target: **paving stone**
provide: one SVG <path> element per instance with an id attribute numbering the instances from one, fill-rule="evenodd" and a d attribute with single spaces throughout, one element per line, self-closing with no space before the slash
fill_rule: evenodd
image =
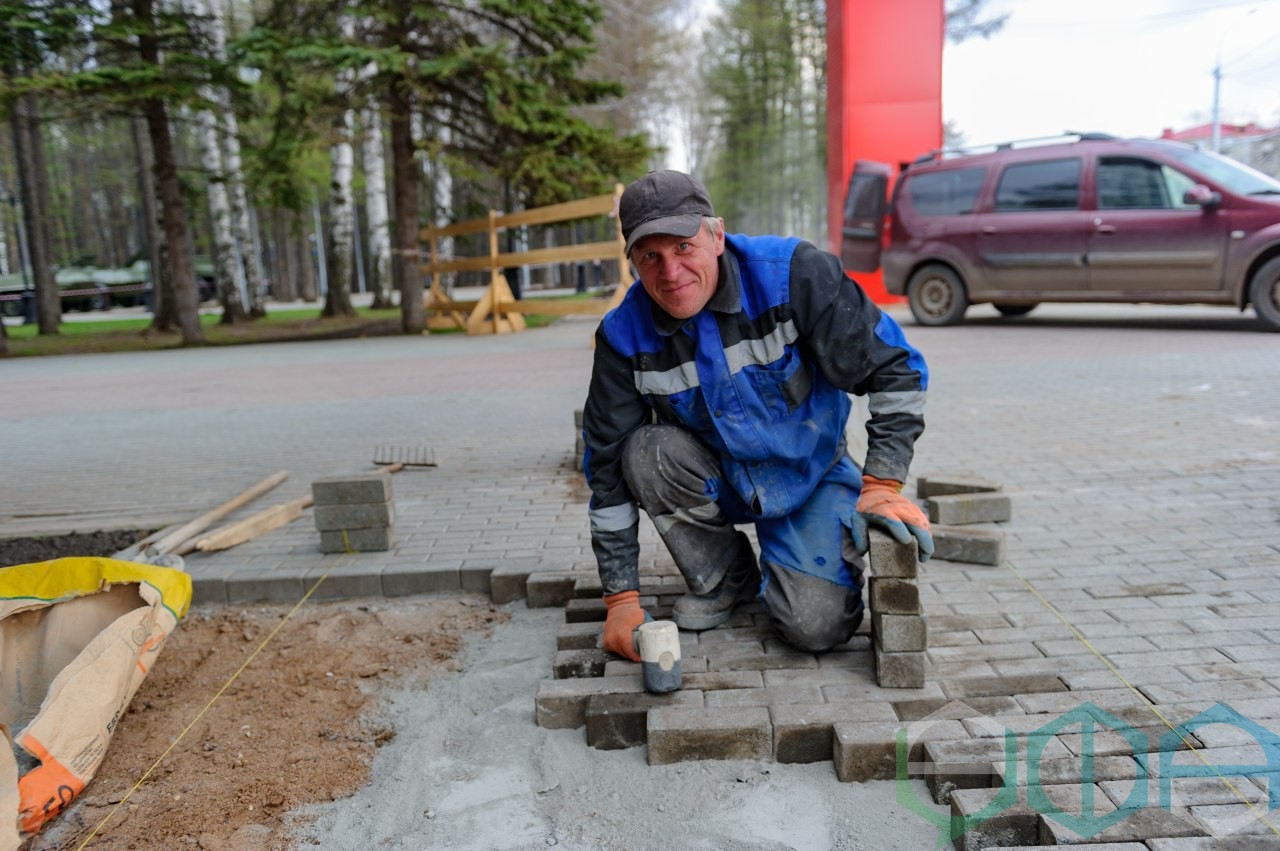
<path id="1" fill-rule="evenodd" d="M 557 629 L 556 638 L 556 650 L 578 650 L 593 649 L 597 647 L 601 634 L 601 625 L 596 622 L 584 622 L 582 623 L 567 623 L 562 625 Z"/>
<path id="2" fill-rule="evenodd" d="M 971 527 L 946 526 L 940 524 L 932 526 L 932 535 L 935 547 L 932 559 L 945 561 L 996 566 L 1003 564 L 1006 557 L 1006 535 L 1003 531 Z"/>
<path id="3" fill-rule="evenodd" d="M 1268 814 L 1265 804 L 1252 807 L 1243 803 L 1226 805 L 1195 806 L 1190 808 L 1190 814 L 1201 827 L 1203 833 L 1213 836 L 1227 835 L 1256 837 L 1263 836 L 1274 840 L 1280 827 L 1273 814 Z"/>
<path id="4" fill-rule="evenodd" d="M 314 521 L 316 529 L 322 531 L 378 527 L 393 525 L 395 521 L 395 507 L 392 501 L 377 503 L 355 503 L 328 505 L 316 505 L 313 510 Z"/>
<path id="5" fill-rule="evenodd" d="M 939 683 L 949 698 L 966 700 L 970 698 L 996 696 L 1068 691 L 1066 685 L 1056 676 L 1048 674 L 1034 674 L 1019 676 L 944 680 Z"/>
<path id="6" fill-rule="evenodd" d="M 843 782 L 861 782 L 869 780 L 890 780 L 896 777 L 898 731 L 905 727 L 899 722 L 837 722 L 833 724 L 834 761 L 838 778 Z M 932 723 L 918 733 L 916 737 L 908 739 L 908 760 L 917 765 L 922 757 L 924 745 L 927 741 L 951 739 L 956 740 L 967 738 L 967 734 L 961 722 L 948 720 Z"/>
<path id="7" fill-rule="evenodd" d="M 705 692 L 726 689 L 763 688 L 765 684 L 761 672 L 757 670 L 746 670 L 742 671 L 710 671 L 703 673 L 684 673 L 683 682 L 685 688 L 701 690 Z"/>
<path id="8" fill-rule="evenodd" d="M 926 718 L 958 720 L 1022 712 L 1022 707 L 1010 696 L 993 696 L 954 700 L 943 698 L 936 698 L 917 700 L 895 701 L 893 707 L 900 720 L 910 722 Z"/>
<path id="9" fill-rule="evenodd" d="M 945 525 L 965 525 L 988 522 L 1004 522 L 1011 519 L 1011 501 L 1008 496 L 1000 493 L 966 493 L 931 497 L 926 500 L 926 505 L 930 522 Z"/>
<path id="10" fill-rule="evenodd" d="M 927 634 L 927 618 L 923 615 L 899 615 L 873 611 L 872 615 L 873 629 L 876 645 L 880 650 L 896 652 L 926 650 L 928 645 Z"/>
<path id="11" fill-rule="evenodd" d="M 535 699 L 535 713 L 538 726 L 549 729 L 570 729 L 584 726 L 589 697 L 599 694 L 637 694 L 645 692 L 640 678 L 620 676 L 583 679 L 545 679 L 540 683 Z"/>
<path id="12" fill-rule="evenodd" d="M 565 619 L 567 623 L 598 622 L 604 622 L 607 612 L 607 607 L 602 599 L 589 600 L 585 599 L 570 599 L 564 604 Z"/>
<path id="13" fill-rule="evenodd" d="M 991 736 L 986 738 L 974 738 L 956 737 L 952 740 L 927 741 L 922 749 L 926 763 L 925 772 L 926 783 L 936 804 L 946 804 L 953 789 L 992 787 L 996 764 L 1004 765 L 1008 759 L 1006 737 Z M 1052 738 L 1041 739 L 1044 746 L 1042 752 L 1043 759 L 1049 760 L 1071 756 L 1066 748 Z M 1029 741 L 1025 738 L 1019 737 L 1016 743 L 1019 755 L 1024 759 Z"/>
<path id="14" fill-rule="evenodd" d="M 590 747 L 606 750 L 630 748 L 646 744 L 647 713 L 651 708 L 669 706 L 702 707 L 702 691 L 678 690 L 669 693 L 658 695 L 645 692 L 638 694 L 599 694 L 589 697 L 586 708 L 586 728 L 587 742 Z"/>
<path id="15" fill-rule="evenodd" d="M 381 552 L 390 550 L 395 541 L 395 527 L 378 527 L 335 531 L 320 531 L 320 551 L 326 553 L 369 552 Z"/>
<path id="16" fill-rule="evenodd" d="M 650 766 L 700 759 L 768 759 L 772 751 L 772 729 L 768 709 L 761 707 L 724 708 L 655 707 L 647 714 L 647 756 Z"/>
<path id="17" fill-rule="evenodd" d="M 1004 848 L 1037 842 L 1038 837 L 1038 813 L 1024 803 L 1014 802 L 992 815 L 979 818 L 979 814 L 997 798 L 1000 790 L 988 788 L 956 789 L 950 796 L 953 832 L 960 831 L 953 840 L 956 851 L 977 851 L 989 848 Z"/>
<path id="18" fill-rule="evenodd" d="M 393 499 L 391 474 L 384 472 L 371 473 L 335 476 L 319 478 L 312 481 L 311 490 L 315 506 L 339 505 L 357 503 L 384 503 Z"/>
<path id="19" fill-rule="evenodd" d="M 869 581 L 870 611 L 885 614 L 919 615 L 922 611 L 919 590 L 915 582 L 901 579 L 872 577 Z"/>
<path id="20" fill-rule="evenodd" d="M 816 659 L 812 654 L 793 653 L 789 654 L 745 653 L 738 655 L 727 651 L 726 647 L 717 647 L 714 652 L 708 654 L 709 671 L 730 671 L 747 670 L 762 671 L 776 669 L 786 670 L 815 669 L 819 666 Z"/>
<path id="21" fill-rule="evenodd" d="M 1088 845 L 1092 847 L 1105 842 L 1131 842 L 1163 837 L 1185 837 L 1203 835 L 1202 827 L 1188 814 L 1171 812 L 1157 807 L 1149 807 L 1138 810 L 1119 810 L 1125 814 L 1117 824 L 1086 837 L 1044 815 L 1040 817 L 1039 839 L 1042 843 L 1060 845 Z"/>
<path id="22" fill-rule="evenodd" d="M 615 657 L 610 654 L 611 658 L 605 663 L 603 674 L 605 676 L 617 676 L 621 675 L 634 676 L 642 676 L 642 667 L 641 663 Z M 683 669 L 683 662 L 686 661 L 682 659 L 682 671 Z"/>
<path id="23" fill-rule="evenodd" d="M 490 574 L 490 595 L 495 604 L 504 604 L 525 598 L 527 594 L 527 582 L 531 572 L 531 567 L 511 564 L 502 564 L 493 568 Z"/>
<path id="24" fill-rule="evenodd" d="M 526 584 L 526 599 L 528 608 L 564 607 L 570 600 L 575 599 L 575 586 L 578 578 L 575 574 L 546 571 L 529 574 Z M 600 598 L 586 598 L 598 600 Z"/>
<path id="25" fill-rule="evenodd" d="M 1154 838 L 1147 841 L 1144 846 L 1133 846 L 1137 848 L 1144 848 L 1148 851 L 1280 851 L 1280 836 L 1267 836 L 1186 837 L 1182 838 Z M 1092 846 L 1090 851 L 1094 851 L 1098 846 Z"/>
<path id="26" fill-rule="evenodd" d="M 389 564 L 381 570 L 381 593 L 388 597 L 407 596 L 418 594 L 456 591 L 461 589 L 461 570 L 454 565 L 442 565 L 437 568 L 430 565 L 417 565 Z"/>
<path id="27" fill-rule="evenodd" d="M 810 763 L 831 760 L 833 756 L 833 726 L 839 722 L 893 722 L 896 714 L 889 705 L 878 702 L 847 702 L 807 704 L 782 703 L 773 705 L 770 710 L 773 727 L 774 759 L 782 763 Z"/>
<path id="28" fill-rule="evenodd" d="M 604 676 L 606 663 L 614 658 L 613 654 L 602 649 L 591 648 L 579 650 L 563 650 L 556 653 L 553 662 L 553 675 L 557 679 L 600 677 Z"/>
<path id="29" fill-rule="evenodd" d="M 734 707 L 769 706 L 777 704 L 799 703 L 810 704 L 823 702 L 823 696 L 820 688 L 816 686 L 801 687 L 722 689 L 708 692 L 704 704 L 709 707 Z"/>
<path id="30" fill-rule="evenodd" d="M 874 653 L 877 684 L 883 688 L 917 689 L 924 687 L 926 678 L 926 655 L 923 651 L 893 652 L 876 647 Z"/>
<path id="31" fill-rule="evenodd" d="M 1105 783 L 1131 784 L 1139 777 L 1146 778 L 1145 769 L 1130 757 L 1118 756 L 1102 756 L 1094 759 L 1089 766 L 1089 779 L 1105 787 Z M 1085 763 L 1076 757 L 1053 759 L 1043 759 L 1037 762 L 1037 781 L 1043 785 L 1079 784 L 1084 778 Z M 992 763 L 992 786 L 1004 785 L 1006 774 L 1006 763 L 1001 759 Z M 1027 785 L 1029 781 L 1026 759 L 1021 759 L 1016 768 L 1016 784 Z"/>
<path id="32" fill-rule="evenodd" d="M 1143 843 L 1123 842 L 1119 843 L 1108 843 L 1092 844 L 1088 845 L 1088 851 L 1151 851 L 1148 845 Z M 982 851 L 1051 851 L 1057 846 L 1036 844 L 1037 845 L 1003 846 L 993 846 Z"/>
<path id="33" fill-rule="evenodd" d="M 893 537 L 875 527 L 869 529 L 868 571 L 871 577 L 914 579 L 918 574 L 918 559 L 917 544 L 914 539 L 908 544 L 900 544 Z"/>
<path id="34" fill-rule="evenodd" d="M 598 575 L 586 574 L 576 574 L 577 578 L 574 584 L 573 595 L 575 597 L 586 599 L 592 599 L 601 597 L 603 593 L 603 586 Z"/>
<path id="35" fill-rule="evenodd" d="M 464 565 L 459 568 L 459 582 L 462 590 L 480 593 L 491 594 L 491 583 L 490 579 L 493 568 L 489 566 Z"/>
<path id="36" fill-rule="evenodd" d="M 1170 777 L 1168 791 L 1168 802 L 1174 810 L 1215 805 L 1234 805 L 1246 802 L 1267 806 L 1267 794 L 1248 778 L 1238 776 L 1220 777 Z M 1098 783 L 1117 806 L 1123 806 L 1133 790 L 1133 781 L 1105 780 Z M 1161 793 L 1158 778 L 1151 778 L 1148 791 L 1149 801 L 1159 802 Z M 1265 780 L 1258 778 L 1265 786 Z"/>
<path id="37" fill-rule="evenodd" d="M 917 477 L 917 497 L 921 499 L 937 496 L 970 493 L 999 492 L 1003 490 L 1002 484 L 996 481 L 968 474 L 940 474 L 935 476 Z"/>
<path id="38" fill-rule="evenodd" d="M 256 602 L 295 602 L 303 596 L 307 588 L 306 578 L 309 568 L 297 567 L 291 567 L 267 571 L 247 569 L 233 573 L 224 581 L 228 603 Z"/>

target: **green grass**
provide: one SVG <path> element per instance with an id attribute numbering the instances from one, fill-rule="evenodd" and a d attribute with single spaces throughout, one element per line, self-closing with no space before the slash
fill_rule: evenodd
<path id="1" fill-rule="evenodd" d="M 236 325 L 220 325 L 220 312 L 200 316 L 206 345 L 237 345 L 350 337 L 398 335 L 400 331 L 400 312 L 398 308 L 379 310 L 357 308 L 357 317 L 325 319 L 319 317 L 321 306 L 272 312 L 262 319 Z M 11 357 L 19 357 L 159 350 L 183 347 L 179 333 L 158 333 L 150 330 L 150 316 L 128 318 L 62 322 L 57 336 L 39 336 L 36 325 L 7 326 L 8 352 Z M 543 327 L 557 320 L 556 316 L 531 314 L 524 317 L 529 328 Z M 600 297 L 587 293 L 552 297 L 558 300 L 586 300 Z M 432 334 L 462 332 L 454 330 L 432 330 Z"/>

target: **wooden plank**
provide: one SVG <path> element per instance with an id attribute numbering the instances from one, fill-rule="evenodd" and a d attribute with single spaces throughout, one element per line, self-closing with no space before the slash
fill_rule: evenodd
<path id="1" fill-rule="evenodd" d="M 428 241 L 433 238 L 437 238 L 483 232 L 488 228 L 489 222 L 488 218 L 482 218 L 453 223 L 443 226 L 433 226 L 425 227 L 420 230 L 420 241 Z"/>
<path id="2" fill-rule="evenodd" d="M 503 312 L 527 315 L 532 314 L 554 316 L 577 315 L 603 315 L 610 309 L 609 300 L 594 298 L 589 300 L 571 299 L 524 299 L 516 301 L 505 301 L 499 304 Z"/>
<path id="3" fill-rule="evenodd" d="M 468 271 L 484 271 L 490 268 L 490 258 L 486 256 L 480 257 L 456 257 L 452 259 L 432 262 L 426 262 L 420 265 L 424 275 L 431 275 L 437 273 Z"/>
<path id="4" fill-rule="evenodd" d="M 514 212 L 498 217 L 495 224 L 500 228 L 506 228 L 562 222 L 599 215 L 612 214 L 615 201 L 613 194 L 609 194 Z"/>
<path id="5" fill-rule="evenodd" d="M 288 476 L 287 471 L 282 470 L 272 475 L 211 510 L 190 521 L 144 549 L 143 555 L 147 559 L 153 559 L 171 552 L 186 541 L 202 532 L 214 523 L 283 482 Z"/>
<path id="6" fill-rule="evenodd" d="M 594 260 L 615 259 L 618 253 L 616 241 L 609 241 L 559 246 L 500 254 L 497 259 L 499 266 L 508 267 L 527 265 L 566 263 Z"/>
<path id="7" fill-rule="evenodd" d="M 179 556 L 192 549 L 204 552 L 224 550 L 257 537 L 301 517 L 303 511 L 312 505 L 314 499 L 310 494 L 285 503 L 265 509 L 239 521 L 223 526 L 204 535 L 195 540 L 186 542 L 178 549 Z"/>

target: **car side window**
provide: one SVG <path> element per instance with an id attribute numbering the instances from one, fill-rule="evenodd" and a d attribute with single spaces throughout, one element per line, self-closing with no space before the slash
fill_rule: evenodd
<path id="1" fill-rule="evenodd" d="M 1104 157 L 1099 159 L 1097 177 L 1098 209 L 1187 209 L 1191 207 L 1182 201 L 1183 194 L 1195 183 L 1190 178 L 1174 169 L 1146 159 L 1129 157 Z"/>
<path id="2" fill-rule="evenodd" d="M 907 186 L 913 208 L 923 216 L 941 216 L 973 213 L 986 170 L 982 167 L 949 170 L 917 175 L 909 179 Z"/>
<path id="3" fill-rule="evenodd" d="M 1078 209 L 1080 205 L 1080 186 L 1081 160 L 1076 158 L 1009 165 L 1004 171 L 997 186 L 994 209 L 998 212 L 1029 211 L 1056 209 Z"/>

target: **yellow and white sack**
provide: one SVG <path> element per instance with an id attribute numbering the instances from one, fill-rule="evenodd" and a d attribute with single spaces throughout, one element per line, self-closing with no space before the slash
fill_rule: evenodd
<path id="1" fill-rule="evenodd" d="M 17 848 L 24 835 L 34 833 L 69 804 L 93 776 L 102 761 L 113 732 L 164 643 L 187 610 L 191 599 L 191 578 L 181 570 L 103 558 L 75 557 L 0 569 L 0 849 Z M 14 746 L 40 763 L 21 773 Z"/>

